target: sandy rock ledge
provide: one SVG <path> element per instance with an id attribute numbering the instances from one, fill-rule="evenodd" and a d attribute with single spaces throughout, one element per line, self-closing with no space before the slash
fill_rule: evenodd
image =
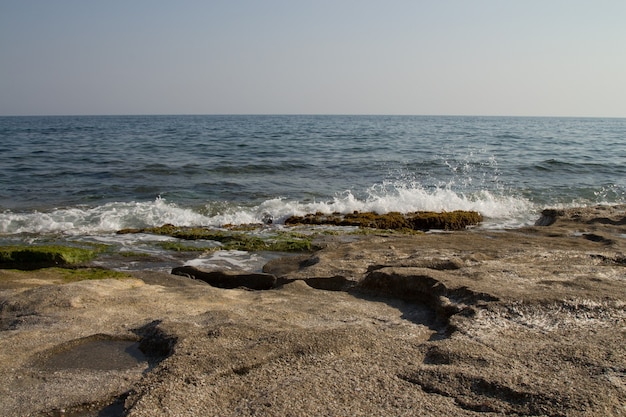
<path id="1" fill-rule="evenodd" d="M 0 270 L 0 411 L 5 416 L 342 416 L 443 416 L 621 416 L 626 415 L 626 219 L 625 207 L 600 207 L 588 209 L 546 212 L 536 227 L 507 231 L 473 230 L 405 236 L 372 235 L 349 241 L 334 236 L 323 243 L 324 249 L 310 255 L 294 256 L 269 262 L 262 273 L 276 277 L 275 285 L 266 290 L 216 288 L 196 279 L 160 273 L 137 273 L 133 278 L 59 283 L 53 272 Z"/>

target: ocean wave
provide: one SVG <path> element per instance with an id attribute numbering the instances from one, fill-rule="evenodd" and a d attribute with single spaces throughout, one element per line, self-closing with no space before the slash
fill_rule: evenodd
<path id="1" fill-rule="evenodd" d="M 5 234 L 35 233 L 42 234 L 54 233 L 71 234 L 84 234 L 102 232 L 113 232 L 121 229 L 134 227 L 139 228 L 160 225 L 167 223 L 179 225 L 201 224 L 207 221 L 206 217 L 192 210 L 180 207 L 161 198 L 157 199 L 151 202 L 114 202 L 94 207 L 73 207 L 56 209 L 48 212 L 18 212 L 6 211 L 0 214 L 0 233 Z"/>
<path id="2" fill-rule="evenodd" d="M 280 197 L 268 199 L 257 205 L 247 206 L 230 202 L 209 202 L 203 207 L 184 207 L 160 197 L 150 202 L 114 202 L 94 207 L 81 206 L 55 209 L 47 212 L 13 212 L 8 210 L 0 214 L 0 233 L 5 235 L 18 234 L 57 234 L 72 235 L 110 233 L 126 228 L 140 228 L 163 225 L 220 227 L 226 224 L 246 224 L 262 222 L 268 215 L 272 217 L 275 224 L 280 224 L 290 216 L 319 212 L 326 213 L 350 213 L 356 211 L 384 213 L 393 212 L 473 210 L 481 213 L 490 227 L 503 227 L 528 223 L 536 210 L 531 202 L 522 197 L 499 195 L 486 191 L 470 194 L 461 194 L 446 187 L 430 189 L 414 186 L 386 186 L 372 187 L 364 197 L 358 197 L 349 190 L 323 201 L 298 201 Z"/>
<path id="3" fill-rule="evenodd" d="M 552 173 L 562 175 L 569 175 L 592 174 L 595 176 L 603 174 L 610 176 L 620 175 L 626 172 L 623 164 L 616 161 L 614 163 L 604 162 L 602 163 L 590 161 L 591 162 L 579 161 L 574 162 L 552 158 L 527 165 L 518 167 L 519 172 L 525 172 L 531 175 L 535 172 Z"/>

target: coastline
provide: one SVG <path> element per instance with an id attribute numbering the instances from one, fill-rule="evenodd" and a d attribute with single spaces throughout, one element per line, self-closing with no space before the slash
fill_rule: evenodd
<path id="1" fill-rule="evenodd" d="M 317 252 L 271 260 L 263 271 L 280 279 L 280 285 L 269 290 L 219 289 L 197 280 L 156 272 L 134 272 L 127 277 L 61 283 L 53 269 L 24 272 L 0 270 L 0 304 L 1 308 L 0 373 L 6 382 L 0 389 L 0 407 L 6 415 L 69 415 L 91 409 L 93 415 L 107 408 L 114 415 L 441 415 L 480 416 L 498 414 L 568 416 L 599 415 L 626 415 L 626 312 L 626 206 L 599 206 L 546 212 L 536 226 L 510 230 L 481 229 L 413 235 L 372 234 L 355 237 L 327 236 Z M 139 343 L 146 356 L 134 366 L 103 370 L 86 367 L 50 367 L 48 360 L 96 337 Z"/>

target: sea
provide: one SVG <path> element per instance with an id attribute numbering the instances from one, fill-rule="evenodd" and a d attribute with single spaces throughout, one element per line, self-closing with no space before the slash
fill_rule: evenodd
<path id="1" fill-rule="evenodd" d="M 0 245 L 57 243 L 77 245 L 96 242 L 120 251 L 142 251 L 168 258 L 161 246 L 152 244 L 166 237 L 115 234 L 120 229 L 166 225 L 219 227 L 271 222 L 272 228 L 284 228 L 284 220 L 292 215 L 356 211 L 393 212 L 475 210 L 485 216 L 480 228 L 507 229 L 533 224 L 544 208 L 626 204 L 626 119 L 527 117 L 280 115 L 153 115 L 149 116 L 44 116 L 0 117 Z M 174 258 L 178 261 L 211 264 L 211 257 L 234 267 L 259 266 L 266 258 L 234 251 L 229 254 L 189 255 L 189 259 Z M 138 263 L 115 268 L 168 268 L 165 264 Z"/>

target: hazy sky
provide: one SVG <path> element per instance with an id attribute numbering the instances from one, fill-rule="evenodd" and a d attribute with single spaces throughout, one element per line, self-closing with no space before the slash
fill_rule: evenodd
<path id="1" fill-rule="evenodd" d="M 626 1 L 622 0 L 436 0 L 283 0 L 105 0 L 0 0 L 0 115 L 63 114 L 371 114 L 598 116 L 626 117 Z"/>

